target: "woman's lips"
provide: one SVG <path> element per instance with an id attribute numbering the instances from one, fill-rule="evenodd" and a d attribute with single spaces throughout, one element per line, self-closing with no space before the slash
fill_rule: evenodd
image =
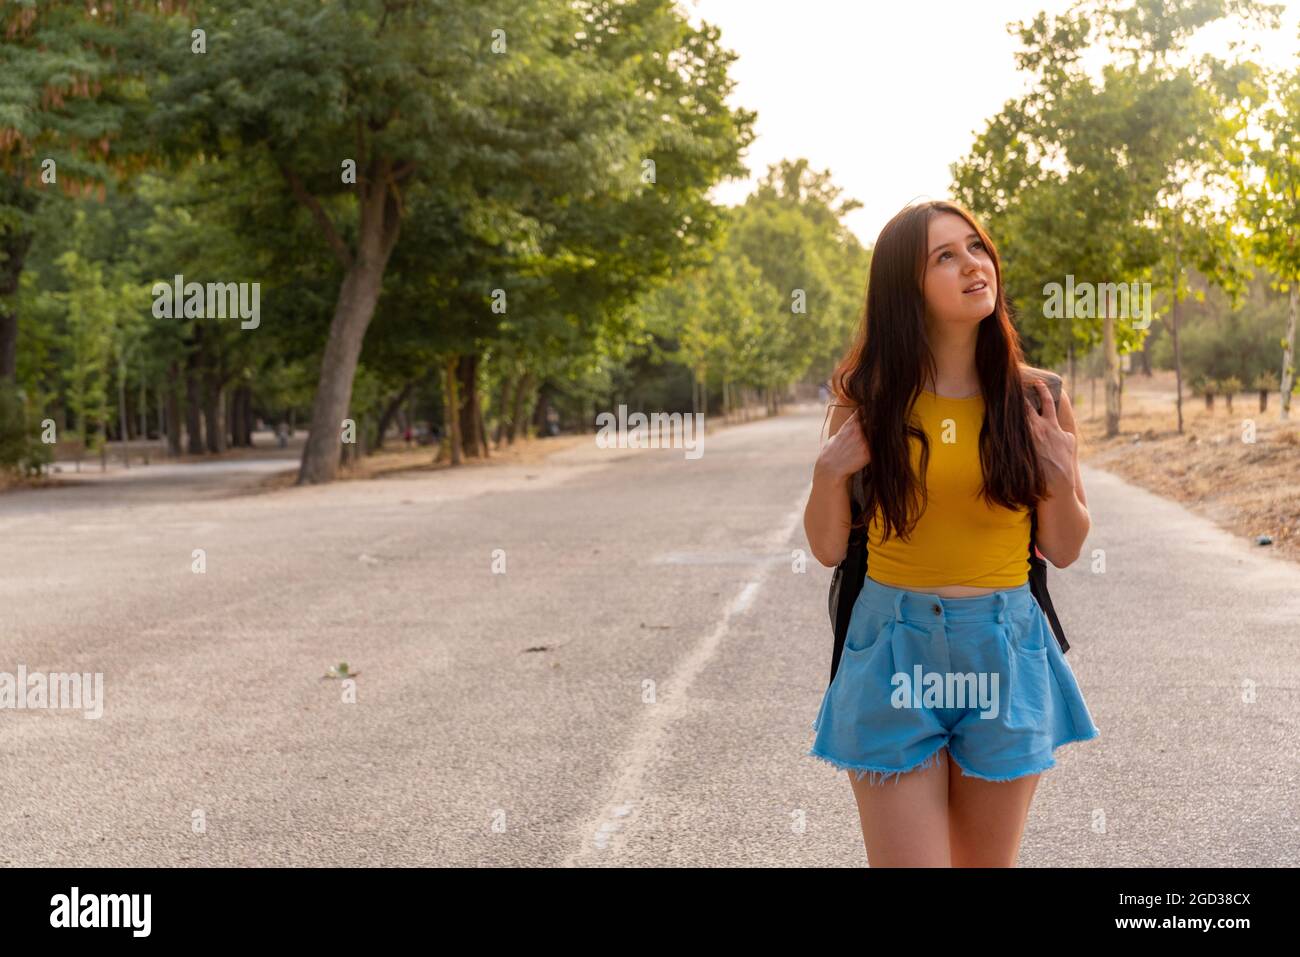
<path id="1" fill-rule="evenodd" d="M 965 291 L 964 290 L 964 294 L 976 294 L 984 292 L 988 290 L 988 286 L 986 282 L 977 288 Z"/>

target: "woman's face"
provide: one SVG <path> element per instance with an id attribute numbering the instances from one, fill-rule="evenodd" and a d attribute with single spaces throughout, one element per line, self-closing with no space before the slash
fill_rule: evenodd
<path id="1" fill-rule="evenodd" d="M 965 218 L 950 212 L 942 212 L 931 219 L 928 230 L 928 255 L 924 272 L 923 291 L 928 320 L 963 324 L 976 324 L 994 312 L 996 298 L 996 277 L 991 255 Z M 984 287 L 975 291 L 966 291 L 981 283 Z"/>

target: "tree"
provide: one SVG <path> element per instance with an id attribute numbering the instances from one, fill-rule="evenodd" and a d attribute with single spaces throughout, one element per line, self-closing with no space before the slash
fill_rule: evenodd
<path id="1" fill-rule="evenodd" d="M 1036 77 L 1028 95 L 1008 103 L 977 140 L 969 156 L 953 166 L 954 194 L 982 217 L 1003 247 L 1008 294 L 1021 305 L 1022 333 L 1040 345 L 1045 361 L 1101 341 L 1106 361 L 1106 434 L 1119 432 L 1120 354 L 1136 348 L 1145 336 L 1144 325 L 1116 322 L 1114 303 L 1102 300 L 1099 316 L 1048 315 L 1043 307 L 1048 283 L 1063 284 L 1069 275 L 1094 284 L 1128 284 L 1166 275 L 1177 303 L 1182 264 L 1193 261 L 1234 290 L 1241 285 L 1227 216 L 1184 195 L 1185 177 L 1225 169 L 1227 125 L 1222 111 L 1239 74 L 1210 57 L 1179 67 L 1172 62 L 1198 27 L 1229 15 L 1276 25 L 1278 8 L 1223 0 L 1139 0 L 1123 7 L 1117 0 L 1082 0 L 1060 18 L 1041 14 L 1031 23 L 1014 25 L 1024 46 L 1016 61 Z M 1100 85 L 1084 69 L 1083 55 L 1095 40 L 1105 40 L 1115 61 L 1103 67 Z"/>
<path id="2" fill-rule="evenodd" d="M 1257 261 L 1278 277 L 1277 288 L 1290 294 L 1285 334 L 1278 340 L 1281 347 L 1280 420 L 1288 421 L 1292 395 L 1296 386 L 1296 347 L 1297 317 L 1300 312 L 1300 182 L 1300 129 L 1296 126 L 1300 112 L 1300 70 L 1287 75 L 1271 77 L 1277 89 L 1276 100 L 1263 109 L 1259 121 L 1263 138 L 1247 138 L 1246 152 L 1254 167 L 1261 171 L 1262 176 L 1252 177 L 1244 168 L 1239 173 L 1238 182 L 1242 190 L 1241 212 L 1252 231 L 1252 249 Z M 1257 99 L 1268 99 L 1257 91 Z"/>
<path id="3" fill-rule="evenodd" d="M 139 170 L 147 160 L 148 144 L 124 144 L 122 131 L 135 125 L 148 107 L 139 78 L 139 62 L 129 51 L 150 46 L 157 25 L 160 3 L 140 0 L 94 5 L 78 0 L 8 3 L 0 12 L 0 74 L 5 78 L 0 87 L 0 380 L 15 380 L 18 315 L 13 300 L 34 235 L 33 221 L 42 198 L 52 195 L 105 197 L 105 185 L 111 178 Z"/>
<path id="4" fill-rule="evenodd" d="M 175 151 L 262 152 L 274 161 L 292 195 L 308 210 L 343 274 L 325 347 L 299 482 L 328 481 L 337 469 L 341 421 L 348 413 L 353 377 L 413 193 L 425 187 L 459 205 L 567 204 L 574 208 L 644 192 L 636 175 L 640 154 L 628 118 L 649 115 L 652 106 L 625 99 L 626 75 L 656 55 L 635 46 L 643 34 L 624 37 L 604 28 L 609 22 L 680 24 L 669 2 L 559 4 L 542 0 L 490 0 L 472 5 L 446 0 L 414 0 L 400 5 L 372 0 L 322 6 L 317 0 L 288 0 L 272 5 L 243 0 L 202 3 L 195 54 L 177 37 L 163 63 L 171 81 L 158 93 L 158 128 Z M 683 55 L 664 67 L 693 82 L 696 65 Z M 621 68 L 602 48 L 625 47 Z M 670 46 L 659 58 L 686 52 Z"/>

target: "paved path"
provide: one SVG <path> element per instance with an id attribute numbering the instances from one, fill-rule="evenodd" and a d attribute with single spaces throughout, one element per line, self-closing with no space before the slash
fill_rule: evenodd
<path id="1" fill-rule="evenodd" d="M 98 721 L 67 711 L 0 711 L 0 862 L 15 865 L 863 865 L 865 856 L 847 775 L 805 754 L 829 669 L 828 568 L 791 569 L 822 414 L 811 409 L 710 434 L 698 460 L 680 450 L 570 449 L 541 466 L 494 465 L 244 496 L 213 471 L 152 472 L 154 487 L 102 481 L 75 489 L 0 495 L 0 670 L 103 672 L 105 707 Z M 1300 569 L 1106 473 L 1084 469 L 1094 526 L 1081 560 L 1048 574 L 1072 647 L 1069 655 L 1102 737 L 1063 748 L 1039 788 L 1022 848 L 1021 865 L 1294 865 L 1300 856 L 1296 805 L 1300 706 Z M 354 704 L 322 673 L 340 659 L 359 671 Z M 193 549 L 206 550 L 206 574 L 191 571 Z"/>

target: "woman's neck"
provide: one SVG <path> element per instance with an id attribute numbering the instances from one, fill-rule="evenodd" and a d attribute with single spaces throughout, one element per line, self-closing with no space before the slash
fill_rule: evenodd
<path id="1" fill-rule="evenodd" d="M 975 358 L 978 326 L 955 328 L 951 325 L 931 324 L 929 329 L 930 347 L 935 363 L 935 374 L 933 380 L 928 374 L 928 370 L 923 370 L 923 389 L 942 396 L 965 397 L 979 392 L 981 388 Z"/>
<path id="2" fill-rule="evenodd" d="M 938 382 L 923 374 L 922 389 L 945 397 L 962 398 L 974 395 L 981 391 L 981 386 L 977 372 L 973 367 L 958 374 L 945 374 L 941 367 L 938 371 Z"/>

